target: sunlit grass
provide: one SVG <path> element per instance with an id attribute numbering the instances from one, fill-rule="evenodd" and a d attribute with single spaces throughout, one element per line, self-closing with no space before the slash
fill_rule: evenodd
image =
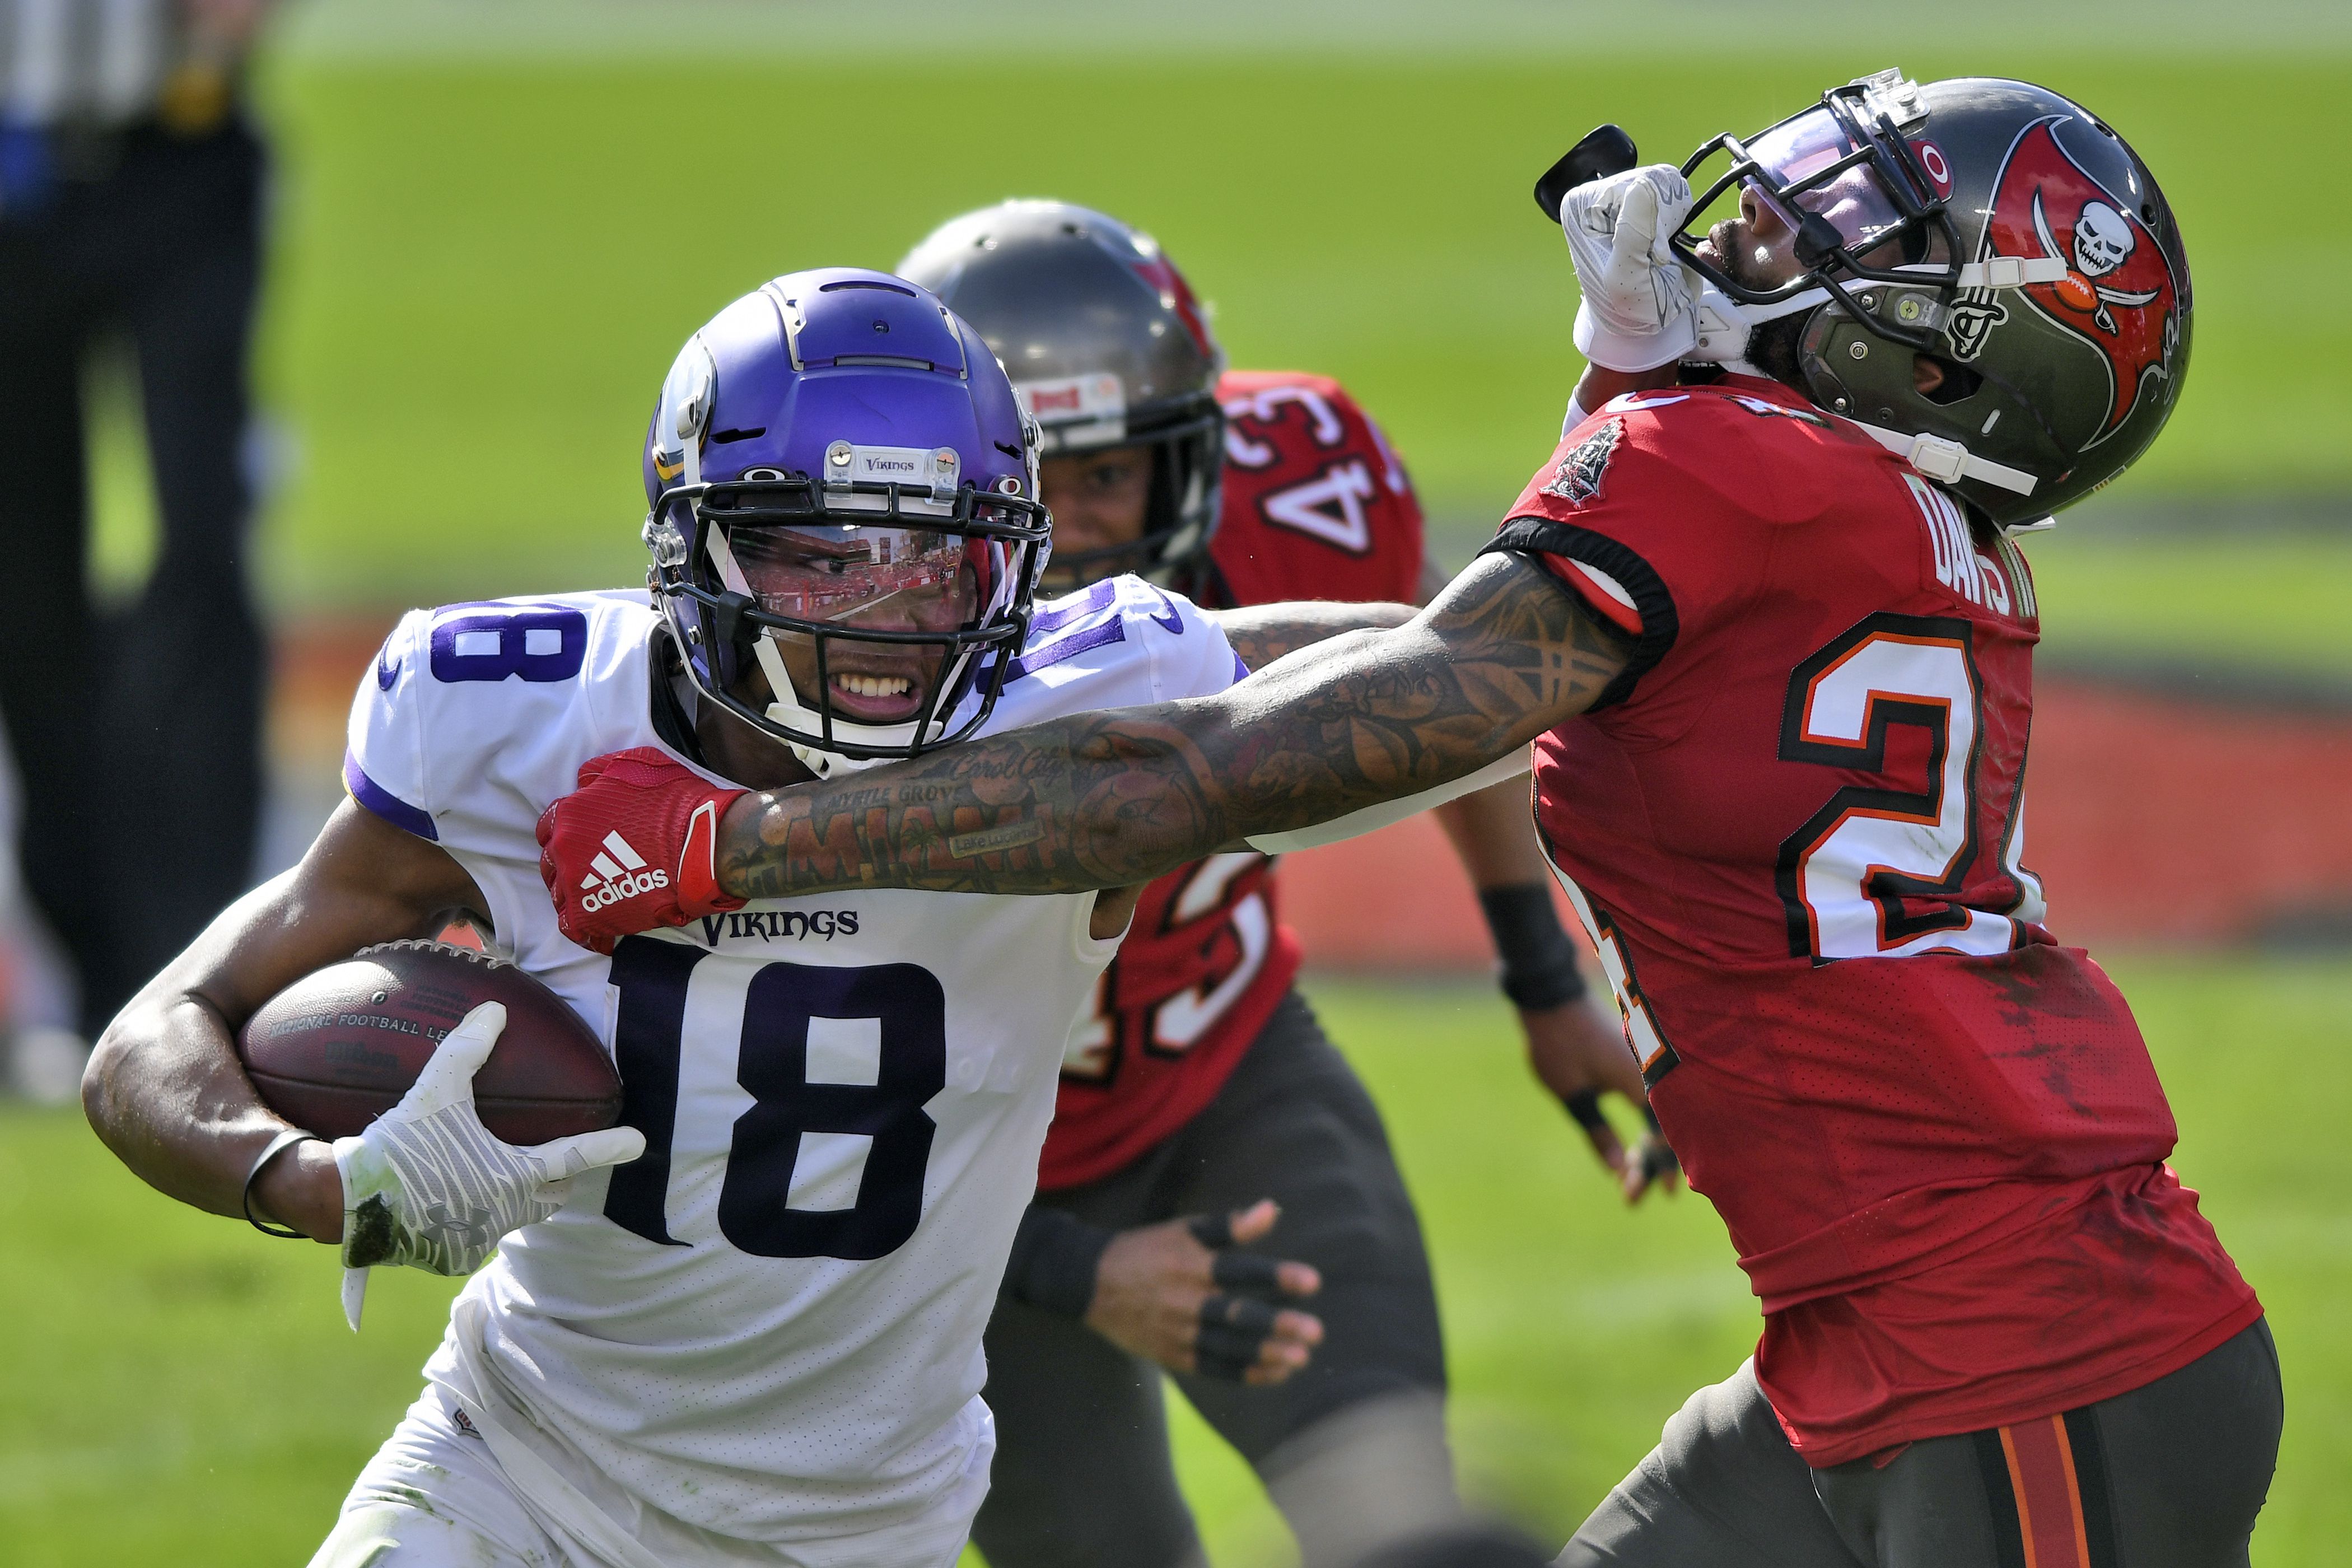
<path id="1" fill-rule="evenodd" d="M 0 1280 L 0 1318 L 11 1330 L 10 1377 L 0 1381 L 0 1538 L 12 1568 L 100 1568 L 163 1561 L 191 1568 L 302 1562 L 327 1527 L 351 1479 L 415 1394 L 451 1289 L 407 1269 L 382 1271 L 372 1288 L 366 1332 L 355 1338 L 341 1326 L 333 1255 L 175 1206 L 116 1166 L 72 1111 L 0 1110 L 0 1229 L 12 1251 Z M 1627 1213 L 1604 1185 L 1564 1117 L 1525 1079 L 1503 1007 L 1485 985 L 1400 986 L 1319 979 L 1309 993 L 1381 1100 L 1434 1253 L 1450 1349 L 1456 1447 L 1470 1493 L 1556 1540 L 1654 1443 L 1658 1426 L 1692 1388 L 1727 1374 L 1753 1342 L 1755 1310 L 1709 1205 L 1690 1194 Z M 2178 1163 L 2269 1307 L 2288 1377 L 2288 1426 L 2282 1468 L 2255 1548 L 2264 1568 L 2320 1568 L 2352 1532 L 2352 1347 L 2339 1329 L 2352 1273 L 2352 1161 L 2338 1127 L 2352 1095 L 2352 965 L 2200 957 L 2116 964 L 2147 1028 L 2184 1133 Z M 1246 1470 L 1186 1411 L 1176 1419 L 1179 1461 L 1217 1559 L 1227 1565 L 1280 1561 L 1287 1538 Z"/>

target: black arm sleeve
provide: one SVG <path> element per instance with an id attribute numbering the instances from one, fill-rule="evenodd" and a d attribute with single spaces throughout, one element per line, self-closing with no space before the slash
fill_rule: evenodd
<path id="1" fill-rule="evenodd" d="M 1559 921 L 1548 887 L 1532 883 L 1481 889 L 1478 897 L 1498 953 L 1500 987 L 1516 1005 L 1529 1012 L 1549 1009 L 1582 997 L 1587 985 L 1577 966 L 1573 947 Z"/>
<path id="2" fill-rule="evenodd" d="M 1087 1223 L 1059 1210 L 1033 1204 L 1024 1211 L 1013 1242 L 1000 1295 L 1072 1319 L 1082 1319 L 1091 1304 L 1100 1257 L 1115 1233 Z"/>

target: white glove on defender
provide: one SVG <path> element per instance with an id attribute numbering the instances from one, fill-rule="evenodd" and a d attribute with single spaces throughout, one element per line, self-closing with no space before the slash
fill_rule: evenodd
<path id="1" fill-rule="evenodd" d="M 407 1265 L 445 1276 L 467 1275 L 481 1266 L 506 1234 L 554 1215 L 569 1196 L 570 1179 L 585 1171 L 636 1159 L 645 1150 L 644 1135 L 635 1128 L 614 1127 L 522 1148 L 504 1143 L 483 1128 L 473 1102 L 472 1079 L 506 1024 L 506 1009 L 488 1002 L 471 1010 L 440 1044 L 404 1099 L 357 1136 L 336 1140 L 332 1147 L 344 1191 L 344 1307 L 352 1330 L 358 1329 L 368 1267 L 379 1264 Z"/>
<path id="2" fill-rule="evenodd" d="M 1690 279 L 1666 241 L 1690 212 L 1694 198 L 1685 181 L 1675 165 L 1654 163 L 1574 188 L 1562 199 L 1560 219 L 1582 294 L 1572 334 L 1576 347 L 1595 363 L 1621 372 L 1648 371 L 1675 362 L 1695 347 L 1697 332 L 1694 291 Z"/>

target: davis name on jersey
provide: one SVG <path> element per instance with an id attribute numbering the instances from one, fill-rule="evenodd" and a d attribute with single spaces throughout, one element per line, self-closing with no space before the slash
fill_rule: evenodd
<path id="1" fill-rule="evenodd" d="M 1072 1035 L 1060 1101 L 1040 1167 L 1040 1186 L 1051 1191 L 1097 1180 L 1121 1169 L 1193 1119 L 1214 1097 L 1294 979 L 1301 960 L 1297 938 L 1276 920 L 1272 859 L 1252 850 L 1215 855 L 1156 880 L 1145 889 L 1120 952 L 1102 978 L 1089 1015 Z M 1423 560 L 1423 515 L 1406 472 L 1375 424 L 1332 379 L 1297 373 L 1229 372 L 1216 389 L 1228 421 L 1219 518 L 1209 542 L 1214 578 L 1201 593 L 1203 602 L 1223 607 L 1297 600 L 1414 601 Z"/>
<path id="2" fill-rule="evenodd" d="M 1767 1316 L 1757 1375 L 1801 1454 L 1833 1465 L 1918 1437 L 1983 1428 L 2095 1402 L 2181 1365 L 2252 1321 L 2253 1299 L 2168 1167 L 2175 1124 L 2128 1006 L 2096 965 L 2047 931 L 2042 887 L 2024 864 L 2024 794 L 2037 608 L 2023 555 L 1874 441 L 1769 382 L 1735 378 L 1617 398 L 1573 430 L 1524 492 L 1494 547 L 1533 555 L 1633 638 L 1633 663 L 1594 707 L 1537 742 L 1538 825 L 1620 1002 L 1659 1116 L 1689 1175 L 1721 1212 Z"/>
<path id="3" fill-rule="evenodd" d="M 482 1357 L 514 1404 L 630 1494 L 688 1523 L 734 1538 L 787 1543 L 809 1564 L 890 1564 L 954 1549 L 914 1535 L 927 1509 L 976 1477 L 986 1458 L 981 1341 L 1019 1215 L 1030 1194 L 1066 1037 L 1117 944 L 1089 936 L 1092 895 L 1028 899 L 886 890 L 772 901 L 618 943 L 609 960 L 563 940 L 539 876 L 535 819 L 594 754 L 666 742 L 653 718 L 659 618 L 640 593 L 611 593 L 459 605 L 412 613 L 394 633 L 353 706 L 345 777 L 358 803 L 457 858 L 488 901 L 497 945 L 564 997 L 609 1045 L 625 1086 L 624 1121 L 647 1136 L 643 1159 L 582 1180 L 575 1200 L 552 1219 L 514 1234 L 465 1294 L 487 1307 Z M 1211 694 L 1236 679 L 1238 664 L 1220 629 L 1186 601 L 1127 577 L 1043 608 L 987 727 L 1005 730 L 1077 711 Z M 459 1363 L 446 1342 L 427 1372 L 440 1378 Z M 646 874 L 615 858 L 613 880 Z"/>

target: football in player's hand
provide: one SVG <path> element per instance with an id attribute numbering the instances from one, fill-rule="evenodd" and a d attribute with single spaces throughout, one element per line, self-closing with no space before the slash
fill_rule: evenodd
<path id="1" fill-rule="evenodd" d="M 523 1147 L 615 1124 L 621 1111 L 622 1084 L 595 1036 L 555 993 L 515 965 L 478 952 L 432 942 L 405 941 L 373 946 L 294 983 L 257 1010 L 238 1036 L 238 1055 L 265 1103 L 290 1122 L 327 1139 L 355 1135 L 404 1096 L 443 1037 L 474 1006 L 492 1000 L 505 1005 L 508 1020 L 489 1057 L 473 1079 L 477 1113 L 493 1136 Z"/>

